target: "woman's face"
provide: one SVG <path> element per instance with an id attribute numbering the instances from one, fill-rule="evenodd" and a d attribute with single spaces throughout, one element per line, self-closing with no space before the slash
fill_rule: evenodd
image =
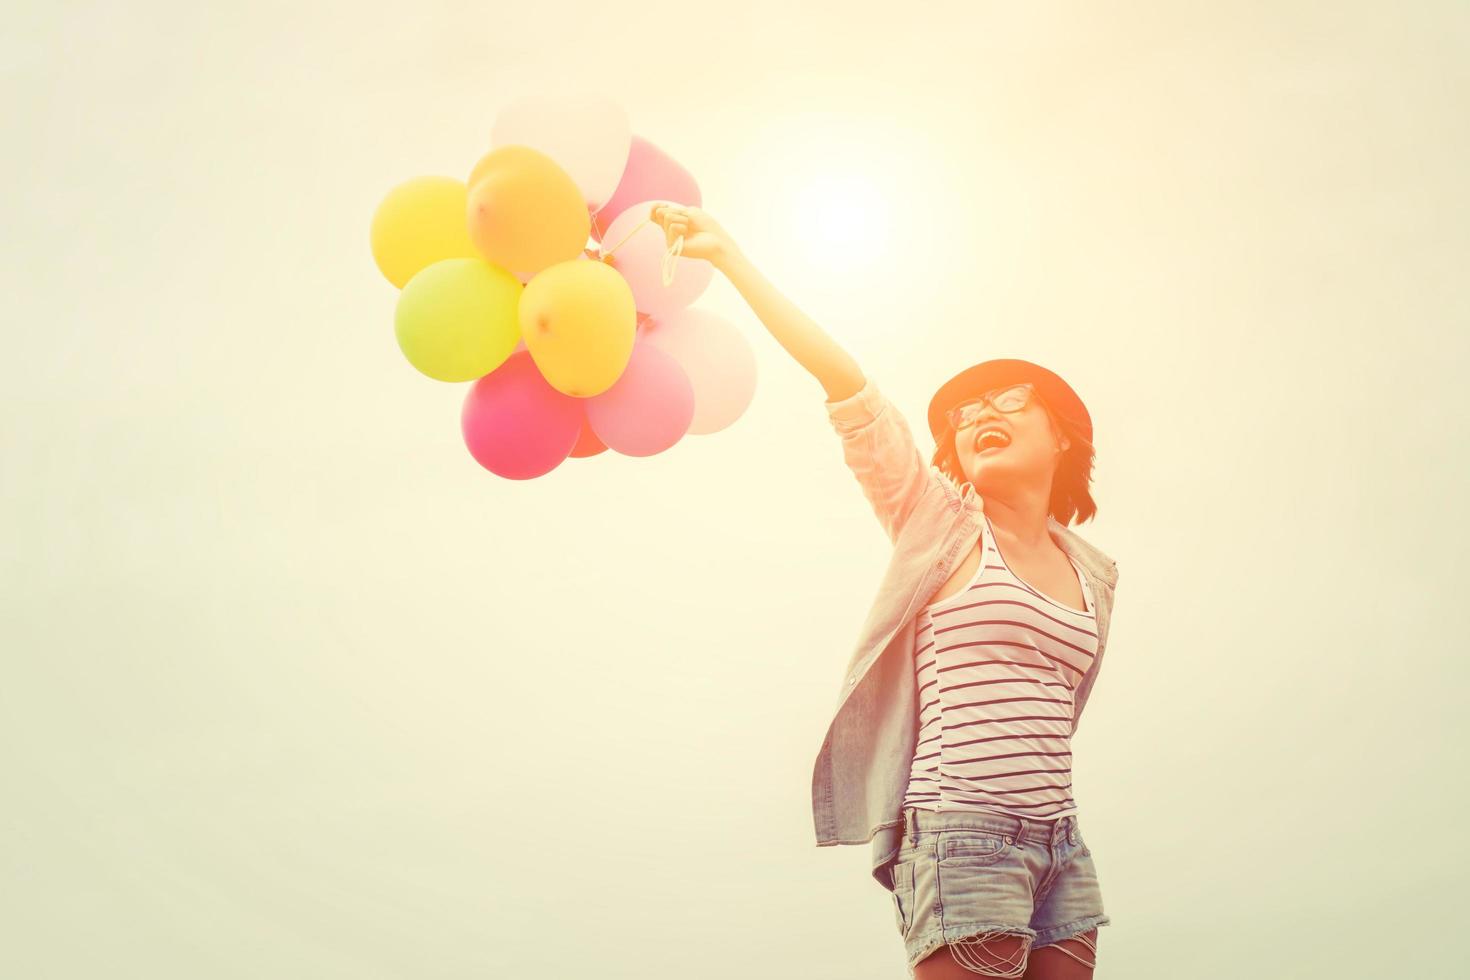
<path id="1" fill-rule="evenodd" d="M 982 497 L 989 491 L 1025 484 L 1049 486 L 1059 456 L 1058 449 L 1069 445 L 1064 437 L 1053 431 L 1047 411 L 1035 393 L 1019 412 L 1003 413 L 987 402 L 975 424 L 959 430 L 955 433 L 955 449 L 961 471 Z M 986 434 L 999 430 L 1009 441 Z"/>

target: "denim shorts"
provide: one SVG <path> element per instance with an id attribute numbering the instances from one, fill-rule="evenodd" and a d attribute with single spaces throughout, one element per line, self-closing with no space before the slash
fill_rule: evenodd
<path id="1" fill-rule="evenodd" d="M 958 944 L 953 957 L 972 972 L 995 976 L 1021 976 L 1031 949 L 1074 937 L 1111 922 L 1104 912 L 1099 884 L 1091 854 L 1079 831 L 1075 815 L 1045 822 L 980 811 L 933 811 L 904 807 L 905 833 L 892 870 L 894 887 L 892 893 L 898 927 L 904 941 L 910 978 L 916 964 L 946 944 Z M 1024 936 L 1020 953 L 1012 955 L 1009 969 L 995 951 L 976 950 L 976 935 L 997 932 Z"/>

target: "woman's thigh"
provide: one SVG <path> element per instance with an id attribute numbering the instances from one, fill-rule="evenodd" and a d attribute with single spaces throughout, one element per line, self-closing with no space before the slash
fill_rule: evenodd
<path id="1" fill-rule="evenodd" d="M 1096 958 L 1098 928 L 1093 929 L 1050 945 L 1032 948 L 1024 980 L 1092 980 Z"/>
<path id="2" fill-rule="evenodd" d="M 957 950 L 950 945 L 944 945 L 914 966 L 914 980 L 973 980 L 977 975 L 1018 979 L 1024 975 L 1016 970 L 1026 966 L 1026 937 L 1009 934 L 996 934 L 989 936 L 975 937 L 967 941 Z"/>
<path id="3" fill-rule="evenodd" d="M 987 936 L 982 948 L 967 944 L 960 952 L 962 963 L 949 945 L 942 946 L 915 966 L 915 980 L 972 980 L 976 975 L 1000 977 L 1019 977 L 1023 980 L 1093 980 L 1098 930 L 1094 929 L 1052 945 L 1033 948 L 1026 956 L 1024 938 L 1012 935 Z M 1016 963 L 1025 965 L 1024 975 L 1015 973 Z"/>

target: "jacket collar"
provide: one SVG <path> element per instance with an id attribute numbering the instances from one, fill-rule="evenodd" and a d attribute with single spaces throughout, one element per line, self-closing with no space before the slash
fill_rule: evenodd
<path id="1" fill-rule="evenodd" d="M 1118 573 L 1116 563 L 1105 553 L 1088 542 L 1074 531 L 1063 525 L 1049 514 L 1047 520 L 1048 531 L 1061 549 L 1081 564 L 1093 575 L 1111 589 L 1115 587 Z M 977 518 L 983 510 L 983 500 L 975 493 L 972 485 L 965 484 L 962 495 L 962 505 Z"/>

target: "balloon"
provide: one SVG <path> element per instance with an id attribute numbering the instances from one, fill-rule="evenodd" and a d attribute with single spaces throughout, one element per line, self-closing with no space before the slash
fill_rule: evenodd
<path id="1" fill-rule="evenodd" d="M 548 383 L 565 394 L 585 399 L 609 389 L 623 372 L 635 342 L 636 318 L 632 293 L 618 272 L 601 261 L 571 260 L 547 267 L 525 285 L 519 304 L 520 331 L 529 352 Z"/>
<path id="2" fill-rule="evenodd" d="M 491 151 L 476 164 L 469 183 L 466 218 L 470 240 L 484 257 L 514 273 L 535 273 L 556 262 L 572 259 L 584 251 L 590 232 L 590 216 L 577 186 L 552 158 L 527 146 L 511 145 Z"/>
<path id="3" fill-rule="evenodd" d="M 689 306 L 705 291 L 713 277 L 713 266 L 706 260 L 679 256 L 674 260 L 672 285 L 665 287 L 662 282 L 666 245 L 665 231 L 656 223 L 642 224 L 649 216 L 655 200 L 638 203 L 624 210 L 605 231 L 604 243 L 611 252 L 605 258 L 626 280 L 633 293 L 637 311 L 656 316 L 666 315 Z"/>
<path id="4" fill-rule="evenodd" d="M 508 479 L 528 479 L 543 475 L 560 465 L 577 441 L 585 417 L 579 402 L 558 392 L 548 386 L 527 352 L 515 353 L 492 372 L 478 379 L 466 394 L 461 413 L 462 436 L 473 458 L 489 471 Z"/>
<path id="5" fill-rule="evenodd" d="M 681 165 L 661 149 L 646 139 L 634 134 L 631 139 L 627 163 L 617 188 L 608 201 L 592 216 L 592 234 L 599 242 L 604 240 L 602 232 L 616 217 L 633 204 L 646 200 L 657 200 L 702 207 L 702 195 L 694 177 Z"/>
<path id="6" fill-rule="evenodd" d="M 449 258 L 478 256 L 466 226 L 467 189 L 465 183 L 452 177 L 424 176 L 408 180 L 391 189 L 374 212 L 370 228 L 370 245 L 377 267 L 394 286 L 401 288 L 418 272 L 434 262 Z"/>
<path id="7" fill-rule="evenodd" d="M 640 343 L 635 345 L 625 371 L 606 392 L 585 400 L 586 417 L 595 434 L 610 448 L 626 456 L 649 456 L 664 451 L 679 441 L 685 433 L 694 411 L 694 392 L 688 377 L 673 356 L 651 345 Z"/>
<path id="8" fill-rule="evenodd" d="M 639 343 L 654 346 L 674 357 L 689 377 L 694 392 L 695 406 L 688 434 L 708 434 L 726 428 L 742 415 L 753 399 L 756 381 L 756 359 L 752 348 L 742 332 L 726 318 L 705 310 L 687 308 L 664 318 L 650 319 L 640 335 Z"/>
<path id="9" fill-rule="evenodd" d="M 515 273 L 516 277 L 523 285 L 538 273 L 532 272 L 519 272 Z M 598 256 L 584 249 L 585 250 L 576 257 L 580 260 L 588 260 L 599 261 Z"/>
<path id="10" fill-rule="evenodd" d="M 592 211 L 601 207 L 613 193 L 624 171 L 629 155 L 631 136 L 628 117 L 619 104 L 605 97 L 590 95 L 532 95 L 514 101 L 497 114 L 492 130 L 491 146 L 521 145 L 535 148 L 555 160 L 577 185 L 585 206 Z"/>
<path id="11" fill-rule="evenodd" d="M 513 351 L 519 336 L 517 310 L 524 287 L 507 271 L 480 258 L 452 258 L 433 263 L 414 276 L 400 292 L 395 315 L 395 331 L 399 347 L 412 365 L 426 376 L 442 381 L 458 382 L 476 379 L 499 366 Z"/>
<path id="12" fill-rule="evenodd" d="M 584 409 L 582 427 L 577 441 L 569 455 L 573 458 L 584 458 L 600 454 L 606 451 L 608 447 L 595 434 L 586 419 Z"/>

